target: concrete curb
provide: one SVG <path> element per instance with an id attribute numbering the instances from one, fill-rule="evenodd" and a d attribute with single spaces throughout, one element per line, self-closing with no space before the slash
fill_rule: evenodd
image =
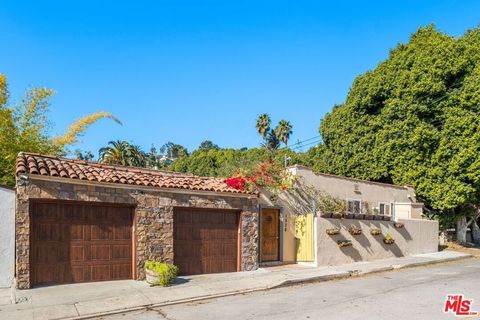
<path id="1" fill-rule="evenodd" d="M 397 270 L 424 266 L 450 262 L 470 259 L 476 257 L 473 255 L 464 255 L 466 256 L 455 257 L 404 264 L 393 265 L 385 267 L 379 267 L 364 271 L 355 270 L 349 271 L 342 271 L 332 274 L 284 280 L 277 284 L 269 286 L 245 290 L 241 290 L 210 295 L 201 296 L 193 298 L 177 300 L 154 304 L 155 303 L 130 308 L 120 309 L 110 311 L 74 317 L 64 318 L 67 320 L 73 320 L 90 319 L 96 317 L 106 316 L 148 309 L 201 301 L 224 297 L 233 296 L 237 295 L 265 291 L 302 284 L 344 279 Z"/>
<path id="2" fill-rule="evenodd" d="M 451 262 L 463 260 L 470 259 L 474 258 L 475 256 L 471 254 L 468 254 L 468 255 L 457 257 L 446 258 L 438 260 L 425 261 L 407 264 L 402 265 L 402 264 L 397 265 L 393 265 L 394 270 L 395 269 L 405 269 L 424 266 Z"/>
<path id="3" fill-rule="evenodd" d="M 340 272 L 333 274 L 324 275 L 307 277 L 285 280 L 282 282 L 278 284 L 268 287 L 268 289 L 273 289 L 291 286 L 302 284 L 317 282 L 331 281 L 332 280 L 343 279 L 351 277 L 351 272 L 347 271 L 343 272 Z"/>

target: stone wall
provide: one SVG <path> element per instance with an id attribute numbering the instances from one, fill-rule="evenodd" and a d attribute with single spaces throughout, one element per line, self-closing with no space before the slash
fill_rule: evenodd
<path id="1" fill-rule="evenodd" d="M 29 236 L 30 232 L 29 209 L 30 202 L 40 199 L 51 199 L 135 205 L 136 265 L 136 279 L 141 280 L 145 277 L 143 265 L 145 260 L 151 259 L 169 262 L 173 262 L 173 212 L 175 207 L 190 207 L 224 209 L 234 209 L 241 212 L 242 229 L 241 270 L 246 271 L 258 268 L 258 224 L 257 201 L 256 197 L 229 196 L 229 194 L 192 192 L 168 192 L 140 187 L 136 188 L 117 186 L 113 184 L 105 184 L 93 183 L 83 184 L 59 181 L 55 179 L 47 180 L 30 179 L 17 181 L 16 242 L 16 255 L 17 287 L 22 289 L 31 287 L 30 279 L 29 252 Z"/>
<path id="2" fill-rule="evenodd" d="M 405 225 L 401 228 L 394 227 L 394 222 L 367 220 L 343 219 L 328 219 L 320 217 L 316 218 L 317 266 L 338 265 L 359 261 L 368 261 L 413 255 L 417 254 L 434 252 L 438 252 L 438 222 L 427 220 L 398 220 Z M 395 239 L 395 244 L 385 244 L 382 237 L 388 233 Z M 362 234 L 354 236 L 349 233 L 349 229 L 352 225 L 362 230 Z M 352 240 L 352 246 L 342 247 L 338 247 L 337 240 Z M 325 230 L 331 228 L 340 228 L 340 233 L 336 235 L 328 235 Z M 377 236 L 370 235 L 370 230 L 373 228 L 380 229 L 382 234 Z"/>

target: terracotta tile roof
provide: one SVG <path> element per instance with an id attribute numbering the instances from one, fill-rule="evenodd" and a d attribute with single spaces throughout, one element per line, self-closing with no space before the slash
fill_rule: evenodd
<path id="1" fill-rule="evenodd" d="M 169 188 L 216 192 L 239 193 L 247 194 L 248 192 L 238 190 L 231 187 L 225 183 L 224 179 L 212 177 L 203 177 L 171 172 L 166 172 L 151 170 L 140 168 L 108 165 L 100 163 L 49 156 L 23 152 L 18 154 L 16 162 L 16 174 L 26 174 L 47 176 L 88 181 L 93 182 L 101 182 L 164 188 Z"/>

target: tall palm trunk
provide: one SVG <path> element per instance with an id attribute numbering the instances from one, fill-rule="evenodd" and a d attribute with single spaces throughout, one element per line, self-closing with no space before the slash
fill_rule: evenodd
<path id="1" fill-rule="evenodd" d="M 471 227 L 472 233 L 473 242 L 477 244 L 480 244 L 480 228 L 477 222 L 477 221 L 474 220 L 472 223 L 472 229 Z"/>
<path id="2" fill-rule="evenodd" d="M 456 238 L 458 242 L 462 243 L 466 243 L 466 235 L 468 226 L 466 217 L 462 216 L 457 220 L 456 233 Z"/>

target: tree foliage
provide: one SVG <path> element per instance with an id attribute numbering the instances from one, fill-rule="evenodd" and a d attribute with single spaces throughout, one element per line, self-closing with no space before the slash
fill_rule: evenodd
<path id="1" fill-rule="evenodd" d="M 12 186 L 15 184 L 15 161 L 16 157 L 19 152 L 30 152 L 55 155 L 63 155 L 67 154 L 67 147 L 73 143 L 78 142 L 79 138 L 90 125 L 102 118 L 110 118 L 119 121 L 110 114 L 105 112 L 92 114 L 78 120 L 62 135 L 51 137 L 50 132 L 51 123 L 48 120 L 48 109 L 51 97 L 54 95 L 54 91 L 46 88 L 35 88 L 28 90 L 22 99 L 16 103 L 10 101 L 7 79 L 4 75 L 0 74 L 0 184 L 4 184 Z"/>
<path id="2" fill-rule="evenodd" d="M 258 133 L 265 142 L 261 145 L 265 148 L 271 151 L 275 151 L 280 147 L 280 143 L 284 143 L 286 147 L 293 132 L 292 130 L 293 128 L 289 121 L 281 120 L 273 130 L 271 127 L 271 117 L 267 114 L 264 113 L 259 115 L 256 122 L 256 128 Z"/>
<path id="3" fill-rule="evenodd" d="M 374 69 L 356 78 L 344 104 L 338 105 L 321 121 L 320 130 L 324 143 L 310 151 L 310 162 L 316 170 L 371 180 L 413 185 L 421 197 L 427 200 L 432 209 L 444 212 L 456 212 L 462 208 L 479 202 L 480 184 L 480 29 L 470 30 L 460 37 L 455 38 L 438 31 L 432 25 L 421 29 L 412 35 L 408 43 L 399 45 L 391 51 L 387 60 L 381 63 Z"/>
<path id="4" fill-rule="evenodd" d="M 105 163 L 114 165 L 118 165 L 140 167 L 145 167 L 147 163 L 147 156 L 145 152 L 141 150 L 141 148 L 126 141 L 110 141 L 107 146 L 100 149 L 99 152 L 99 161 Z"/>
<path id="5" fill-rule="evenodd" d="M 284 166 L 285 155 L 291 157 L 291 163 L 303 163 L 303 156 L 288 149 L 280 149 L 273 153 L 264 148 L 252 148 L 250 149 L 217 149 L 203 150 L 199 149 L 194 151 L 190 156 L 179 158 L 169 165 L 167 170 L 190 173 L 197 175 L 207 176 L 228 177 L 234 175 L 236 170 L 240 168 L 247 168 L 252 166 L 265 160 L 273 160 L 279 165 Z"/>

